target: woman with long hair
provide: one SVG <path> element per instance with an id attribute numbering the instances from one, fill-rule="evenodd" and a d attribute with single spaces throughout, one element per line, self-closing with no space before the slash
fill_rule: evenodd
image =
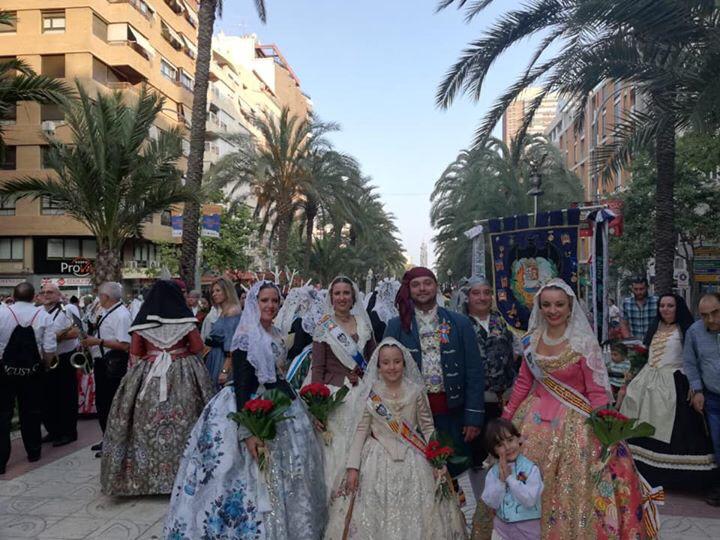
<path id="1" fill-rule="evenodd" d="M 196 321 L 177 285 L 170 281 L 160 280 L 152 287 L 129 331 L 131 335 L 130 352 L 135 361 L 123 378 L 112 404 L 103 443 L 101 470 L 101 483 L 103 494 L 117 496 L 167 494 L 171 491 L 185 443 L 195 422 L 212 394 L 210 382 L 199 355 L 203 348 Z"/>
<path id="2" fill-rule="evenodd" d="M 644 343 L 649 349 L 648 362 L 627 386 L 620 410 L 622 414 L 647 422 L 656 427 L 653 437 L 633 439 L 629 443 L 639 470 L 651 484 L 667 487 L 678 487 L 696 489 L 706 486 L 712 481 L 714 475 L 707 473 L 716 468 L 713 455 L 713 447 L 702 415 L 694 410 L 688 401 L 689 383 L 683 372 L 683 344 L 686 331 L 693 324 L 694 320 L 683 298 L 674 294 L 665 294 L 659 297 L 657 315 L 645 337 Z"/>
<path id="3" fill-rule="evenodd" d="M 224 277 L 219 277 L 213 281 L 211 292 L 212 301 L 219 311 L 218 317 L 212 324 L 209 335 L 204 343 L 211 348 L 205 359 L 205 363 L 212 382 L 214 391 L 218 392 L 225 383 L 231 379 L 231 346 L 232 338 L 239 323 L 241 314 L 240 302 L 236 293 L 236 289 L 231 281 Z"/>
<path id="4" fill-rule="evenodd" d="M 631 539 L 646 538 L 646 530 L 643 524 L 643 495 L 640 478 L 626 444 L 617 445 L 606 462 L 601 461 L 602 445 L 586 421 L 593 409 L 607 406 L 611 396 L 608 378 L 599 345 L 573 290 L 562 279 L 552 279 L 536 293 L 528 333 L 523 339 L 523 360 L 511 397 L 501 416 L 513 421 L 525 438 L 523 453 L 540 466 L 544 485 L 541 522 L 542 539 Z"/>

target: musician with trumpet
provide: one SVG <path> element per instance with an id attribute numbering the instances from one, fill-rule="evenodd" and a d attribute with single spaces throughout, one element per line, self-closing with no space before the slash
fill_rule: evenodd
<path id="1" fill-rule="evenodd" d="M 73 313 L 74 306 L 62 306 L 60 289 L 55 284 L 44 284 L 39 297 L 52 320 L 57 342 L 57 356 L 44 375 L 43 394 L 43 422 L 48 433 L 42 442 L 52 442 L 53 446 L 61 446 L 74 442 L 77 438 L 78 396 L 76 368 L 72 365 L 71 358 L 78 348 L 81 330 L 78 325 L 80 313 Z"/>

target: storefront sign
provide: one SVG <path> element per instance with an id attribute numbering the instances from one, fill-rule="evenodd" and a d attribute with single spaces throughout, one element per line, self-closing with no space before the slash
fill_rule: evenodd
<path id="1" fill-rule="evenodd" d="M 0 287 L 13 287 L 27 280 L 23 278 L 0 278 Z"/>
<path id="2" fill-rule="evenodd" d="M 82 287 L 91 286 L 91 279 L 88 277 L 61 277 L 57 278 L 42 278 L 41 283 L 42 285 L 46 285 L 50 284 L 55 285 L 59 287 Z"/>
<path id="3" fill-rule="evenodd" d="M 60 272 L 64 274 L 73 274 L 74 276 L 81 277 L 89 276 L 93 271 L 93 262 L 89 259 L 82 257 L 77 257 L 69 261 L 64 261 L 60 263 Z"/>
<path id="4" fill-rule="evenodd" d="M 693 269 L 696 281 L 702 283 L 720 283 L 720 246 L 704 246 L 694 248 L 694 254 Z"/>

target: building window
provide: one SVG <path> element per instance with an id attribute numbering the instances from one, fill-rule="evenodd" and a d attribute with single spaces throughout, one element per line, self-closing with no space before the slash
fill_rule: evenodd
<path id="1" fill-rule="evenodd" d="M 7 108 L 4 114 L 0 118 L 0 125 L 15 124 L 17 119 L 17 108 L 16 104 L 8 104 Z"/>
<path id="2" fill-rule="evenodd" d="M 11 11 L 7 13 L 9 17 L 9 24 L 4 24 L 0 25 L 0 33 L 15 33 L 17 30 L 17 11 Z"/>
<path id="3" fill-rule="evenodd" d="M 104 41 L 107 41 L 108 37 L 108 24 L 104 20 L 97 16 L 98 15 L 93 14 L 93 34 Z"/>
<path id="4" fill-rule="evenodd" d="M 47 196 L 41 196 L 41 215 L 61 215 L 65 213 L 60 203 L 55 199 L 51 197 Z"/>
<path id="5" fill-rule="evenodd" d="M 182 139 L 182 152 L 184 156 L 188 157 L 190 153 L 190 141 L 186 139 Z"/>
<path id="6" fill-rule="evenodd" d="M 0 261 L 22 261 L 24 257 L 24 238 L 0 238 Z"/>
<path id="7" fill-rule="evenodd" d="M 47 241 L 47 259 L 70 259 L 78 257 L 83 257 L 91 259 L 95 259 L 97 252 L 97 245 L 95 239 L 65 238 L 49 238 Z"/>
<path id="8" fill-rule="evenodd" d="M 60 122 L 64 121 L 64 113 L 62 109 L 59 105 L 53 104 L 42 104 L 41 107 L 41 121 L 51 121 Z"/>
<path id="9" fill-rule="evenodd" d="M 183 87 L 188 90 L 192 92 L 194 84 L 193 78 L 189 76 L 184 70 L 180 70 L 180 82 Z"/>
<path id="10" fill-rule="evenodd" d="M 177 80 L 177 69 L 171 64 L 164 59 L 161 59 L 161 73 L 167 78 L 174 82 L 178 81 Z"/>
<path id="11" fill-rule="evenodd" d="M 51 169 L 52 167 L 50 156 L 51 154 L 51 147 L 48 145 L 40 145 L 41 157 L 41 169 Z"/>
<path id="12" fill-rule="evenodd" d="M 42 33 L 60 33 L 65 32 L 66 27 L 65 10 L 59 11 L 42 12 Z"/>
<path id="13" fill-rule="evenodd" d="M 134 248 L 134 260 L 139 263 L 145 263 L 139 266 L 147 266 L 151 263 L 157 261 L 157 249 L 156 245 L 152 244 L 136 244 Z"/>
<path id="14" fill-rule="evenodd" d="M 65 55 L 43 55 L 41 58 L 41 74 L 49 77 L 60 78 L 65 78 Z"/>
<path id="15" fill-rule="evenodd" d="M 161 212 L 160 217 L 160 224 L 164 226 L 170 226 L 172 225 L 172 221 L 171 217 L 172 215 L 170 210 L 165 210 Z"/>
<path id="16" fill-rule="evenodd" d="M 5 145 L 4 152 L 0 152 L 0 170 L 16 170 L 17 166 L 17 147 L 15 146 Z"/>
<path id="17" fill-rule="evenodd" d="M 8 216 L 15 215 L 16 211 L 16 204 L 17 200 L 15 196 L 11 195 L 5 196 L 0 196 L 0 216 Z"/>

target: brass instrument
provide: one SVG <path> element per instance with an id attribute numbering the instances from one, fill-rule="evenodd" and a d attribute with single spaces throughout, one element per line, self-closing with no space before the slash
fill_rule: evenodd
<path id="1" fill-rule="evenodd" d="M 83 347 L 71 355 L 69 361 L 72 367 L 83 370 L 87 374 L 93 373 L 94 361 L 90 352 L 87 348 Z M 74 320 L 74 325 L 79 329 L 80 335 L 80 339 L 83 340 L 87 338 L 88 333 L 83 330 L 82 322 L 73 314 L 71 314 Z"/>

